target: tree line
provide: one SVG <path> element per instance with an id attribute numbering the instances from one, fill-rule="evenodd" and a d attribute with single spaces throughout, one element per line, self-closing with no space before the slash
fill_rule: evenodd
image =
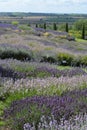
<path id="1" fill-rule="evenodd" d="M 84 39 L 85 39 L 86 35 L 87 25 L 87 20 L 78 20 L 78 21 L 74 23 L 74 26 L 73 24 L 71 28 L 73 29 L 71 30 L 76 30 L 81 32 L 81 38 Z M 69 33 L 69 29 L 70 31 L 69 27 L 70 29 L 69 24 L 69 23 L 65 23 L 64 27 L 63 27 L 65 32 Z M 43 25 L 36 24 L 36 28 L 40 27 L 46 30 L 47 28 L 47 23 L 43 23 Z M 58 28 L 57 23 L 53 23 L 52 28 L 52 29 L 56 31 L 57 29 L 58 31 Z"/>

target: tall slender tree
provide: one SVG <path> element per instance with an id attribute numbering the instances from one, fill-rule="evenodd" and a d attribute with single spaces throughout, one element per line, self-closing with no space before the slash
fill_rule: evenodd
<path id="1" fill-rule="evenodd" d="M 36 24 L 36 28 L 38 28 L 38 24 Z"/>
<path id="2" fill-rule="evenodd" d="M 66 23 L 66 28 L 65 29 L 68 34 L 69 29 L 68 28 L 68 23 Z"/>
<path id="3" fill-rule="evenodd" d="M 57 27 L 55 22 L 53 25 L 53 29 L 56 30 L 57 30 Z"/>
<path id="4" fill-rule="evenodd" d="M 44 23 L 43 28 L 46 29 L 46 23 Z"/>
<path id="5" fill-rule="evenodd" d="M 82 39 L 85 39 L 85 25 L 83 23 L 82 30 Z"/>

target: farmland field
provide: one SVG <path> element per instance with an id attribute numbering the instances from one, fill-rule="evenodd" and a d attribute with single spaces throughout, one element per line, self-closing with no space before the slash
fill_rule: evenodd
<path id="1" fill-rule="evenodd" d="M 29 24 L 19 23 L 15 17 L 13 20 L 13 16 L 8 17 L 6 16 L 1 16 L 0 19 L 1 20 L 0 27 L 0 130 L 26 130 L 27 127 L 30 130 L 87 130 L 87 40 L 76 37 L 70 40 L 69 38 L 71 32 L 69 32 L 58 30 L 53 30 L 51 26 L 53 25 L 52 20 L 47 29 L 40 27 L 36 27 L 37 21 L 39 19 L 44 19 L 50 17 L 44 16 L 38 16 L 38 18 L 30 16 L 26 17 L 22 16 L 24 21 L 29 18 L 35 20 L 36 23 Z M 75 30 L 76 35 L 78 35 Z M 7 21 L 7 23 L 4 22 Z"/>

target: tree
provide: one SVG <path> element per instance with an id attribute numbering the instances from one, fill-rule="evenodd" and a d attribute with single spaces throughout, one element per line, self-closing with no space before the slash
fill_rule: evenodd
<path id="1" fill-rule="evenodd" d="M 83 23 L 82 32 L 82 39 L 85 39 L 85 25 Z"/>
<path id="2" fill-rule="evenodd" d="M 43 28 L 46 29 L 46 24 L 45 22 Z"/>
<path id="3" fill-rule="evenodd" d="M 36 28 L 38 28 L 38 24 L 36 24 Z"/>
<path id="4" fill-rule="evenodd" d="M 85 29 L 87 29 L 87 19 L 81 19 L 79 20 L 74 23 L 74 27 L 77 31 L 78 30 L 82 31 L 83 25 L 84 24 L 85 25 Z"/>
<path id="5" fill-rule="evenodd" d="M 66 23 L 66 29 L 65 29 L 68 34 L 69 29 L 68 28 L 68 23 Z"/>
<path id="6" fill-rule="evenodd" d="M 55 22 L 53 25 L 53 29 L 56 30 L 57 30 L 57 27 Z"/>

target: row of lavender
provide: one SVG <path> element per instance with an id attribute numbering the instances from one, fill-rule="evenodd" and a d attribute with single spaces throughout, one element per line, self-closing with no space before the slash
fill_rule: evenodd
<path id="1" fill-rule="evenodd" d="M 14 30 L 18 29 L 17 26 L 10 24 L 4 23 L 0 23 L 0 28 L 6 28 L 4 29 L 9 28 L 10 28 Z"/>
<path id="2" fill-rule="evenodd" d="M 7 97 L 5 97 L 7 93 L 7 96 L 8 96 L 8 93 L 14 93 L 18 91 L 19 92 L 23 91 L 22 92 L 22 95 L 26 94 L 30 91 L 31 92 L 35 91 L 35 94 L 38 95 L 61 95 L 66 92 L 69 91 L 75 90 L 79 90 L 79 89 L 81 90 L 85 88 L 86 88 L 87 84 L 87 75 L 83 75 L 85 76 L 79 76 L 75 77 L 77 76 L 71 77 L 62 77 L 58 78 L 54 77 L 42 78 L 35 78 L 37 79 L 33 78 L 31 79 L 27 78 L 25 79 L 21 78 L 23 79 L 18 79 L 14 81 L 12 78 L 8 79 L 9 78 L 0 78 L 0 97 L 2 98 L 4 97 L 4 99 L 7 98 Z"/>
<path id="3" fill-rule="evenodd" d="M 11 99 L 11 104 L 8 109 L 6 108 L 4 112 L 4 117 L 3 119 L 7 120 L 7 124 L 13 129 L 11 130 L 27 130 L 25 129 L 32 130 L 39 130 L 43 129 L 50 130 L 50 129 L 57 130 L 69 130 L 67 129 L 76 130 L 87 129 L 87 100 L 87 76 L 85 71 L 81 70 L 81 72 L 77 74 L 78 70 L 80 70 L 80 68 L 75 68 L 75 72 L 72 71 L 72 69 L 64 70 L 58 70 L 58 73 L 64 71 L 69 73 L 71 71 L 76 74 L 73 77 L 73 75 L 66 76 L 62 75 L 62 77 L 58 78 L 51 75 L 52 77 L 37 78 L 33 77 L 29 79 L 28 77 L 22 78 L 24 77 L 14 79 L 6 77 L 0 78 L 0 101 L 5 102 L 9 102 Z M 0 64 L 1 66 L 1 71 L 4 70 L 3 74 L 8 73 L 7 68 L 14 68 L 14 72 L 16 71 L 15 67 L 19 66 L 19 68 L 25 66 L 31 66 L 33 65 L 36 73 L 36 69 L 39 74 L 39 69 L 40 71 L 42 70 L 47 72 L 49 69 L 52 73 L 57 71 L 57 67 L 56 65 L 52 65 L 41 63 L 41 65 L 37 63 L 22 62 L 15 60 L 1 60 Z M 18 72 L 18 67 L 17 70 Z M 81 122 L 78 121 L 80 120 Z"/>
<path id="4" fill-rule="evenodd" d="M 14 102 L 12 104 L 7 111 L 7 108 L 4 114 L 5 114 L 5 119 L 9 121 L 12 128 L 12 129 L 17 130 L 26 130 L 26 126 L 30 130 L 38 130 L 45 129 L 50 130 L 51 128 L 54 130 L 65 130 L 69 128 L 72 130 L 80 130 L 82 126 L 85 130 L 86 130 L 87 126 L 85 122 L 87 121 L 86 117 L 87 103 L 87 75 L 85 71 L 80 68 L 70 68 L 62 70 L 58 70 L 57 67 L 59 66 L 44 63 L 38 64 L 40 63 L 30 62 L 23 62 L 16 60 L 9 59 L 5 60 L 0 60 L 0 72 L 2 77 L 0 79 L 0 101 L 7 102 L 10 100 Z M 38 78 L 40 75 L 35 78 L 36 71 L 38 75 L 41 72 L 46 72 L 50 74 L 49 76 L 47 73 L 43 79 L 42 77 Z M 31 75 L 32 73 L 30 72 L 33 72 L 32 78 L 28 78 L 32 75 L 29 76 L 29 70 Z M 12 74 L 16 76 L 14 81 L 14 78 L 11 78 Z M 57 78 L 56 74 L 60 74 L 60 78 Z M 79 124 L 77 120 L 81 120 L 82 121 L 80 125 Z M 17 100 L 20 99 L 23 98 L 23 100 Z M 44 117 L 43 121 L 41 121 L 43 117 Z M 77 118 L 75 117 L 77 114 Z M 26 68 L 25 70 L 23 69 Z"/>
<path id="5" fill-rule="evenodd" d="M 56 77 L 67 76 L 71 77 L 77 75 L 87 75 L 86 71 L 85 70 L 87 69 L 80 68 L 78 67 L 74 68 L 74 67 L 62 70 L 59 70 L 57 65 L 52 65 L 43 63 L 31 62 L 23 62 L 16 60 L 12 60 L 8 59 L 10 60 L 0 60 L 0 76 L 3 77 L 13 78 L 14 80 L 16 79 L 30 77 L 28 78 L 33 77 L 42 77 L 40 78 L 47 77 Z"/>
<path id="6" fill-rule="evenodd" d="M 7 59 L 12 58 L 10 59 L 15 59 L 23 61 L 32 61 L 43 62 L 54 63 L 60 65 L 62 65 L 67 66 L 65 65 L 74 66 L 86 66 L 87 64 L 87 55 L 77 56 L 71 55 L 73 54 L 65 53 L 54 52 L 51 50 L 46 51 L 48 52 L 42 51 L 36 51 L 32 50 L 29 46 L 25 45 L 17 45 L 5 43 L 1 44 L 0 45 L 0 59 Z"/>
<path id="7" fill-rule="evenodd" d="M 53 127 L 55 128 L 52 130 L 64 130 L 68 129 L 73 130 L 80 130 L 83 128 L 86 130 L 87 126 L 87 115 L 84 113 L 87 113 L 87 89 L 85 89 L 80 91 L 80 90 L 69 92 L 68 92 L 62 96 L 50 96 L 52 97 L 46 96 L 36 96 L 29 98 L 21 99 L 23 100 L 14 101 L 11 105 L 9 109 L 5 111 L 5 118 L 10 119 L 11 119 L 12 123 L 13 124 L 11 124 L 14 130 L 23 130 L 23 126 L 24 128 L 24 130 L 36 130 L 45 129 L 49 130 Z M 41 120 L 42 116 L 43 116 L 46 118 Z M 76 114 L 77 116 L 76 121 L 75 118 Z M 78 121 L 81 120 L 81 122 Z M 81 113 L 83 114 L 80 114 Z M 67 121 L 68 120 L 70 121 Z"/>

